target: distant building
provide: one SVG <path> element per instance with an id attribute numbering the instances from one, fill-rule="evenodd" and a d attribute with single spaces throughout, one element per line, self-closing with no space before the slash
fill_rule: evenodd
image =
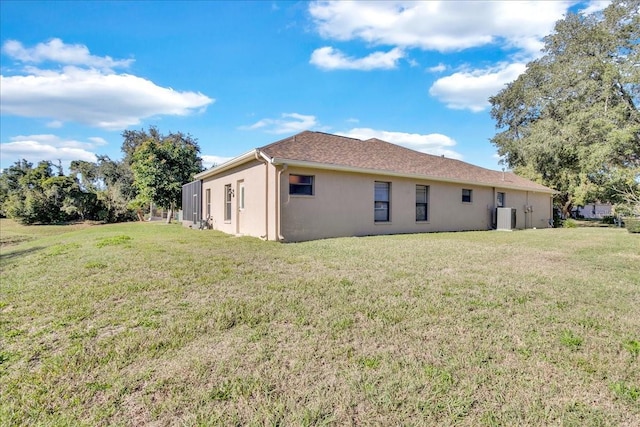
<path id="1" fill-rule="evenodd" d="M 601 219 L 607 216 L 612 216 L 612 205 L 608 203 L 605 204 L 601 203 L 592 203 L 584 206 L 579 206 L 575 211 L 578 218 L 593 219 Z"/>

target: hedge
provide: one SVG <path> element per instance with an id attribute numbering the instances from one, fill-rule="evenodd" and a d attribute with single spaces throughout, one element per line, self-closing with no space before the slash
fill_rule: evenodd
<path id="1" fill-rule="evenodd" d="M 640 233 L 640 219 L 636 218 L 626 218 L 624 219 L 625 227 L 629 233 Z"/>

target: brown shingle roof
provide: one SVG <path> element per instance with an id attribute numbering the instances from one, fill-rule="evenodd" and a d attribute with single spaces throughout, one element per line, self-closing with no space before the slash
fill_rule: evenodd
<path id="1" fill-rule="evenodd" d="M 457 160 L 419 152 L 377 139 L 362 140 L 319 132 L 306 131 L 265 146 L 258 150 L 273 159 L 310 162 L 349 168 L 392 172 L 396 174 L 419 175 L 429 178 L 503 187 L 515 187 L 535 191 L 552 192 L 553 190 L 509 172 L 494 171 Z"/>

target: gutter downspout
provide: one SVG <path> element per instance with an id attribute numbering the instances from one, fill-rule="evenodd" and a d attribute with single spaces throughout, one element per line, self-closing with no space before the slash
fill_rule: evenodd
<path id="1" fill-rule="evenodd" d="M 528 191 L 524 194 L 526 194 L 526 199 L 525 197 L 526 202 L 525 209 L 525 221 L 524 228 L 526 231 L 527 227 L 527 218 L 528 214 L 530 218 L 531 215 L 529 211 L 529 193 Z"/>
<path id="2" fill-rule="evenodd" d="M 255 151 L 255 156 L 256 160 L 262 163 L 264 162 L 265 168 L 265 179 L 264 177 L 265 185 L 265 210 L 264 214 L 265 218 L 265 222 L 264 226 L 265 232 L 264 236 L 260 237 L 265 240 L 269 240 L 268 226 L 269 222 L 269 212 L 268 208 L 269 204 L 268 203 L 269 197 L 268 188 L 269 190 L 268 181 L 268 172 L 269 162 L 265 159 L 261 158 L 260 153 L 257 148 Z"/>
<path id="3" fill-rule="evenodd" d="M 496 195 L 497 197 L 496 191 L 496 187 L 492 187 L 492 195 L 493 195 L 491 208 L 490 209 L 490 230 L 494 230 L 497 229 L 497 214 Z"/>
<path id="4" fill-rule="evenodd" d="M 282 168 L 277 171 L 276 178 L 276 213 L 276 241 L 280 241 L 284 240 L 284 236 L 281 235 L 281 212 L 282 208 L 281 193 L 281 177 L 283 172 L 287 170 L 288 165 L 286 164 L 282 164 Z"/>

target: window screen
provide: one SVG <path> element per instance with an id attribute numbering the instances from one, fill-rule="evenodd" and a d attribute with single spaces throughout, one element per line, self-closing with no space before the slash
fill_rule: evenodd
<path id="1" fill-rule="evenodd" d="M 462 189 L 462 202 L 471 203 L 472 201 L 472 190 L 470 189 Z"/>
<path id="2" fill-rule="evenodd" d="M 416 221 L 428 221 L 428 186 L 422 185 L 416 185 Z"/>
<path id="3" fill-rule="evenodd" d="M 224 220 L 226 221 L 230 221 L 231 219 L 232 205 L 231 200 L 232 202 L 232 195 L 231 184 L 227 184 L 224 188 L 225 198 L 225 215 Z"/>
<path id="4" fill-rule="evenodd" d="M 306 175 L 301 175 L 289 174 L 289 194 L 294 195 L 313 195 L 313 187 L 314 177 Z"/>
<path id="5" fill-rule="evenodd" d="M 374 201 L 374 218 L 376 222 L 384 222 L 389 221 L 390 215 L 389 216 L 390 198 L 390 182 L 375 182 Z"/>

